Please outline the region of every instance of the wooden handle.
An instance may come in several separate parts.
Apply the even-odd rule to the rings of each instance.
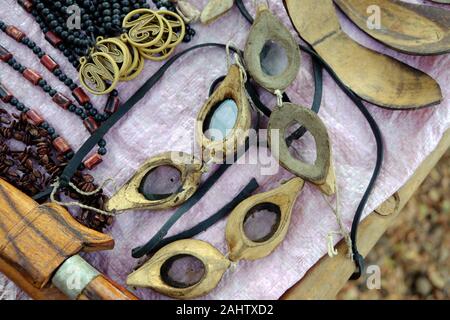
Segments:
[[[11,268],[19,271],[28,282],[40,289],[46,287],[54,273],[66,259],[83,251],[89,252],[99,250],[112,249],[115,241],[109,236],[87,228],[76,221],[65,208],[55,204],[48,204],[40,205],[23,193],[0,178],[0,263],[8,263]],[[6,265],[3,269],[7,270]]]
[[[125,288],[121,286],[104,276],[100,275],[90,282],[88,286],[84,290],[82,294],[78,298],[78,300],[139,300],[136,296],[130,292]]]

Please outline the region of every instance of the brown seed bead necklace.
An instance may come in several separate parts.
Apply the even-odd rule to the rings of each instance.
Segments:
[[[10,114],[4,108],[0,108],[0,178],[4,179],[30,196],[34,196],[44,190],[55,181],[67,165],[67,157],[58,151],[65,145],[59,136],[53,140],[56,134],[53,129],[36,111],[26,107],[0,84],[0,101],[7,102],[16,107],[20,114]],[[113,222],[112,218],[87,210],[83,210],[76,217],[78,221],[91,228],[102,230]],[[80,195],[66,188],[62,190],[65,195],[71,198],[101,209],[106,199],[102,192],[89,196]],[[94,183],[94,178],[88,174],[84,174],[79,169],[71,180],[73,184],[83,191],[88,192],[94,191],[97,187]],[[22,146],[17,146],[19,142]]]

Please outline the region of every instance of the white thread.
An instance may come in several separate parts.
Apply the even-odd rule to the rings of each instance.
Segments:
[[[327,236],[327,245],[328,253],[329,257],[333,258],[333,257],[338,255],[338,252],[336,248],[334,247],[334,243],[333,234],[337,233],[335,232],[331,231],[333,232],[329,232]]]
[[[234,273],[236,271],[238,264],[238,262],[230,261],[230,267],[229,269],[231,273]]]
[[[207,162],[203,162],[202,165],[202,167],[200,171],[205,174],[206,173],[208,173],[211,167],[211,164],[215,163],[214,162],[213,157],[210,156],[210,158]]]
[[[283,94],[281,90],[278,89],[274,91],[275,94],[277,98],[277,105],[278,107],[282,107],[283,103]]]
[[[103,215],[112,216],[116,216],[116,214],[112,212],[108,212],[94,207],[88,206],[78,202],[72,201],[74,202],[61,202],[55,199],[56,192],[57,192],[60,186],[60,182],[58,178],[55,182],[50,186],[53,187],[50,197],[51,202],[55,203],[62,206],[69,207],[77,207],[88,210],[96,212]],[[73,183],[69,182],[69,185],[73,190],[82,195],[89,196],[93,195],[99,192],[105,185],[114,180],[111,178],[103,182],[102,186],[91,192],[85,192],[76,187]]]
[[[263,115],[265,114],[257,108],[254,104],[252,99],[247,91],[245,87],[245,83],[247,83],[248,79],[247,71],[246,71],[244,62],[242,60],[239,54],[235,53],[234,52],[234,56],[235,64],[239,67],[240,73],[240,77],[242,84],[243,90],[250,105],[253,110],[259,112]],[[229,69],[231,65],[231,60],[230,47],[234,47],[237,52],[237,47],[233,42],[229,41],[226,46],[227,64]]]
[[[245,83],[246,83],[248,79],[246,70],[242,61],[240,57],[237,53],[234,54],[235,58],[235,62],[238,67],[239,67],[241,80],[244,88],[245,90]]]
[[[232,63],[231,62],[231,54],[230,47],[233,47],[235,49],[237,48],[232,41],[229,41],[226,45],[226,56],[227,66],[228,70],[230,68]]]
[[[346,243],[348,248],[348,255],[350,258],[353,257],[352,242],[349,232],[346,229],[343,223],[339,205],[340,201],[340,193],[336,182],[336,208],[331,204],[326,196],[322,194],[325,200],[330,207],[334,213],[339,226],[340,231],[333,231],[329,232],[327,237],[328,249],[328,253],[330,257],[337,255],[338,253],[334,246],[333,234],[341,235]]]
[[[270,9],[269,5],[269,1],[267,0],[253,0],[253,4],[255,8],[258,8],[260,5],[260,3],[265,2],[265,3],[268,9],[269,7]]]
[[[230,264],[229,268],[228,268],[227,272],[232,273],[234,273],[236,270],[239,263],[239,261],[233,261],[229,259],[229,258],[230,252],[227,252],[227,254],[225,256],[226,259],[229,260]]]
[[[240,56],[237,52],[239,50],[237,46],[231,41],[229,41],[226,45],[226,57],[228,70],[232,65],[231,60],[231,52],[230,48],[234,48],[234,52],[235,51],[233,55],[235,63],[239,68],[240,69],[240,73],[241,79],[244,84],[246,83],[248,79],[246,70]]]

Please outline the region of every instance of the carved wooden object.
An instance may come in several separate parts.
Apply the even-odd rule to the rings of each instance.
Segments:
[[[66,260],[82,251],[87,252],[112,249],[115,241],[109,236],[87,228],[78,223],[64,208],[55,204],[48,204],[40,205],[0,178],[0,271],[7,276],[32,297],[38,299],[62,299],[64,295],[51,285],[51,280],[57,270],[64,264]],[[134,296],[111,281],[102,275],[89,283],[82,295],[88,292],[96,292],[89,296],[101,299],[129,299]],[[117,289],[112,291],[112,285]]]
[[[324,0],[318,5],[316,0],[285,0],[285,5],[293,23],[300,36],[312,46],[323,59],[327,62],[344,84],[365,100],[380,106],[392,109],[414,109],[437,104],[441,102],[442,98],[441,90],[437,82],[428,75],[401,62],[390,57],[374,51],[360,45],[345,34],[341,28],[332,0]]]
[[[300,69],[300,51],[298,45],[290,32],[277,17],[272,14],[266,5],[259,6],[255,20],[251,28],[245,48],[244,57],[248,70],[254,80],[263,87],[272,92],[278,89],[282,91],[286,89],[295,79]],[[287,66],[284,71],[276,75],[268,75],[262,68],[260,55],[264,47],[268,41],[272,41],[283,47],[288,61]]]
[[[287,233],[291,218],[292,210],[296,199],[303,187],[304,181],[299,178],[293,178],[279,187],[270,191],[252,196],[241,203],[235,208],[228,219],[226,230],[226,237],[230,252],[229,259],[233,261],[238,261],[243,259],[250,260],[255,260],[265,257],[274,251],[277,246],[283,241]],[[279,210],[279,220],[273,233],[265,241],[256,242],[249,239],[244,232],[244,223],[248,213],[254,208],[261,204],[275,205]]]
[[[150,209],[153,210],[158,210],[170,208],[180,205],[192,196],[199,186],[202,174],[201,170],[202,166],[201,162],[197,160],[191,155],[179,152],[166,152],[151,158],[141,166],[135,174],[114,196],[110,198],[106,204],[106,210],[111,211],[122,211],[131,209],[140,210]],[[143,181],[150,172],[160,166],[170,166],[175,168],[180,172],[182,185],[182,190],[165,198],[157,200],[149,200],[141,193],[140,188]]]
[[[450,11],[435,7],[421,4],[420,5],[394,0],[334,0],[341,10],[362,30],[377,40],[396,50],[409,54],[418,55],[429,55],[444,54],[450,52]],[[370,6],[376,6],[381,9],[379,18],[380,28],[368,28],[368,19],[371,14],[366,12]],[[378,21],[372,21],[373,24]]]

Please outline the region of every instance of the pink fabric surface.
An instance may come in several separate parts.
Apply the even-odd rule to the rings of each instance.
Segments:
[[[109,151],[103,164],[92,172],[98,182],[113,176],[119,186],[126,182],[137,168],[148,158],[164,151],[180,151],[191,152],[194,144],[194,126],[197,113],[207,98],[208,89],[212,81],[227,71],[224,50],[214,49],[202,49],[179,60],[135,108],[106,135]],[[394,112],[367,104],[370,112],[378,123],[384,136],[386,158],[381,175],[365,211],[366,216],[403,185],[423,160],[435,147],[450,124],[449,98],[450,90],[450,56],[418,57],[397,53],[376,42],[360,31],[340,14],[344,30],[361,44],[394,57],[430,74],[438,81],[442,88],[444,99],[441,105],[423,110]],[[240,262],[235,271],[227,272],[217,288],[206,297],[210,299],[276,299],[299,280],[327,251],[326,235],[329,231],[338,230],[336,219],[318,189],[307,183],[296,203],[287,237],[272,255],[260,260]],[[355,211],[371,175],[375,161],[375,142],[369,127],[362,115],[326,73],[324,79],[324,97],[320,116],[327,126],[331,138],[338,185],[341,191],[341,207],[344,223],[349,229]],[[147,241],[172,214],[173,210],[161,212],[128,212],[118,217],[109,232],[116,240],[116,247],[111,251],[86,255],[92,264],[120,284],[124,284],[127,274],[131,272],[138,262],[130,256],[130,249]],[[188,228],[215,212],[236,195],[252,177],[256,177],[264,192],[293,176],[282,168],[276,175],[266,176],[261,174],[262,164],[233,166],[203,199],[175,225],[171,234]],[[2,63],[0,67],[0,81],[8,86],[26,105],[37,109],[76,150],[89,136],[78,118],[58,108],[45,94],[22,79],[18,73]],[[229,13],[210,26],[195,25],[198,34],[190,45],[183,44],[178,51],[196,43],[233,41],[242,49],[250,27],[235,7]],[[19,27],[45,50],[60,61],[65,61],[59,52],[46,42],[37,24],[13,0],[2,0],[1,20]],[[314,89],[311,62],[307,54],[302,54],[302,67],[295,82],[287,91],[293,102],[306,106],[311,106]],[[40,72],[57,89],[69,95],[68,89],[50,75],[31,52],[1,33],[0,43],[16,55],[18,61]],[[162,64],[148,61],[142,74],[134,81],[119,85],[120,98],[125,101]],[[226,255],[227,249],[224,234],[226,221],[222,221],[197,237],[210,243]],[[0,299],[26,298],[25,294],[0,274]],[[271,9],[294,32],[281,1],[270,0]],[[142,299],[164,299],[165,297],[149,289],[141,289],[136,292]],[[305,153],[312,152],[313,142],[307,139],[302,145]],[[270,105],[275,105],[275,99],[266,93],[263,100]],[[62,68],[75,78],[75,69],[65,64]],[[105,97],[95,98],[96,105],[103,106]],[[201,8],[207,0],[191,0]],[[114,193],[111,186],[106,193]]]

